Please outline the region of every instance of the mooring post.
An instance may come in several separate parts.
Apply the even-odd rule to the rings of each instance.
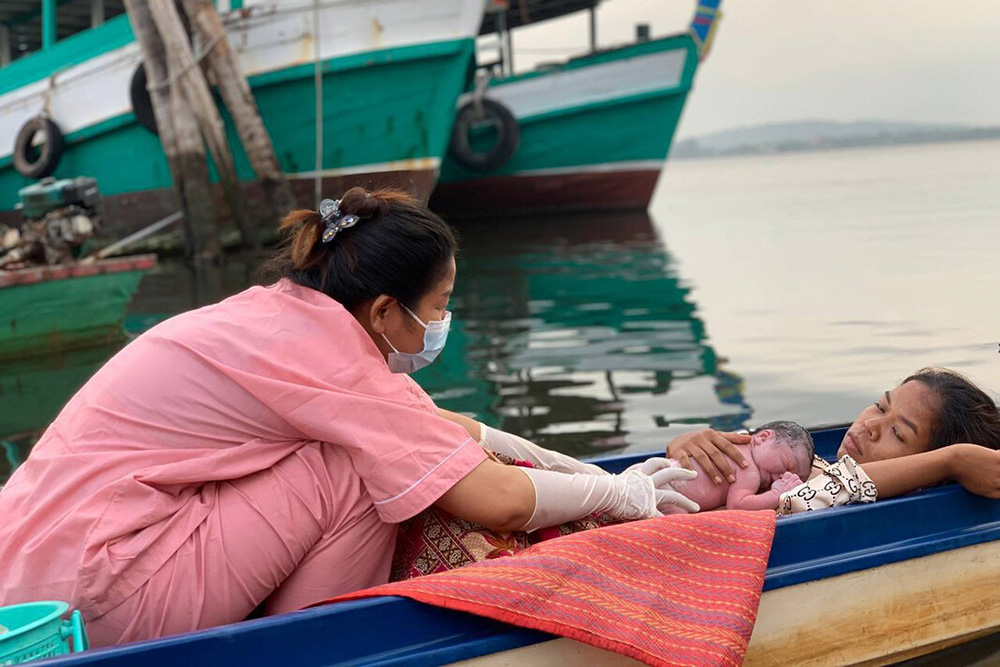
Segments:
[[[590,52],[593,53],[597,51],[597,28],[596,5],[592,5],[589,9],[589,30]]]
[[[90,0],[91,4],[91,27],[97,27],[103,24],[105,20],[105,5],[104,0]]]
[[[185,211],[188,253],[193,256],[216,256],[221,250],[216,228],[213,199],[210,186],[205,148],[199,132],[197,122],[176,85],[167,85],[170,80],[170,70],[165,46],[155,25],[149,5],[145,0],[124,0],[136,39],[143,53],[143,61],[150,87],[150,95],[160,139],[171,173],[179,208]]]
[[[6,24],[0,22],[0,67],[4,67],[10,64],[12,54],[11,54],[10,31]]]
[[[178,9],[173,0],[148,0],[150,11],[166,50],[171,80],[176,87],[173,94],[182,98],[187,104],[196,120],[201,133],[212,155],[229,208],[245,242],[255,246],[255,235],[245,213],[241,187],[236,176],[235,165],[225,134],[224,124],[204,74],[193,52]],[[206,44],[203,48],[211,48],[212,44]]]
[[[295,204],[291,189],[279,163],[272,141],[263,122],[253,94],[229,41],[222,21],[210,0],[182,0],[182,5],[193,29],[203,45],[213,45],[207,51],[205,64],[216,80],[221,97],[229,110],[250,163],[261,184],[270,211],[271,225],[293,208]],[[247,240],[255,246],[255,237]]]

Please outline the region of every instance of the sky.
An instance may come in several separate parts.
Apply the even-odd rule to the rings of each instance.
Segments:
[[[845,120],[874,119],[1000,126],[1000,0],[724,0],[722,20],[712,51],[698,73],[678,134],[681,139],[745,125],[806,119]],[[695,5],[688,0],[605,0],[598,10],[598,45],[609,46],[633,40],[636,22],[650,23],[654,37],[686,30]],[[586,12],[514,31],[515,66],[519,72],[533,68],[537,62],[558,60],[587,50],[589,21]]]

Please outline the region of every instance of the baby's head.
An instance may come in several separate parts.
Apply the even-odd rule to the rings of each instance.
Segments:
[[[808,479],[811,470],[814,452],[814,443],[808,431],[796,423],[789,421],[774,421],[761,426],[751,433],[752,439],[750,443],[752,457],[762,477],[762,488],[769,488],[771,483],[782,476],[785,472],[791,472],[799,476],[803,481]]]

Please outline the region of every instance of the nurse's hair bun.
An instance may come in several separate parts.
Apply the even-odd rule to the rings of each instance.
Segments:
[[[292,263],[296,270],[306,270],[319,264],[325,254],[320,242],[327,223],[318,211],[302,209],[290,212],[281,222],[279,230],[287,235]],[[389,214],[394,204],[417,205],[417,200],[406,192],[392,189],[380,189],[368,191],[360,187],[355,187],[348,190],[339,201],[340,212],[345,215],[354,215],[362,220],[357,224],[362,224],[366,221],[382,218]]]
[[[300,285],[321,291],[350,309],[370,301],[380,295],[388,295],[409,307],[414,304],[454,270],[454,259],[458,246],[454,231],[421,201],[405,191],[390,189],[367,189],[357,187],[347,190],[338,200],[332,197],[319,205],[322,211],[298,210],[290,212],[279,225],[285,241],[273,259],[262,268],[261,280],[284,277]]]
[[[410,203],[414,201],[412,197],[404,192],[393,190],[377,190],[372,193],[360,187],[354,187],[345,192],[341,200],[341,209],[344,213],[356,215],[362,219],[383,217],[389,214],[393,202],[403,202]]]

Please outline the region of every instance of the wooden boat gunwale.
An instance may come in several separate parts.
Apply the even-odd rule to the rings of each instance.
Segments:
[[[157,265],[157,255],[147,254],[112,258],[94,261],[79,261],[54,265],[34,266],[0,272],[0,348],[0,363],[59,353],[123,341],[127,337],[122,327],[126,311],[144,275]]]
[[[94,275],[118,273],[132,271],[147,271],[156,265],[157,257],[154,253],[97,260],[92,262],[76,262],[56,265],[34,266],[6,271],[0,269],[0,289],[18,286],[24,286],[59,280],[88,277]]]

